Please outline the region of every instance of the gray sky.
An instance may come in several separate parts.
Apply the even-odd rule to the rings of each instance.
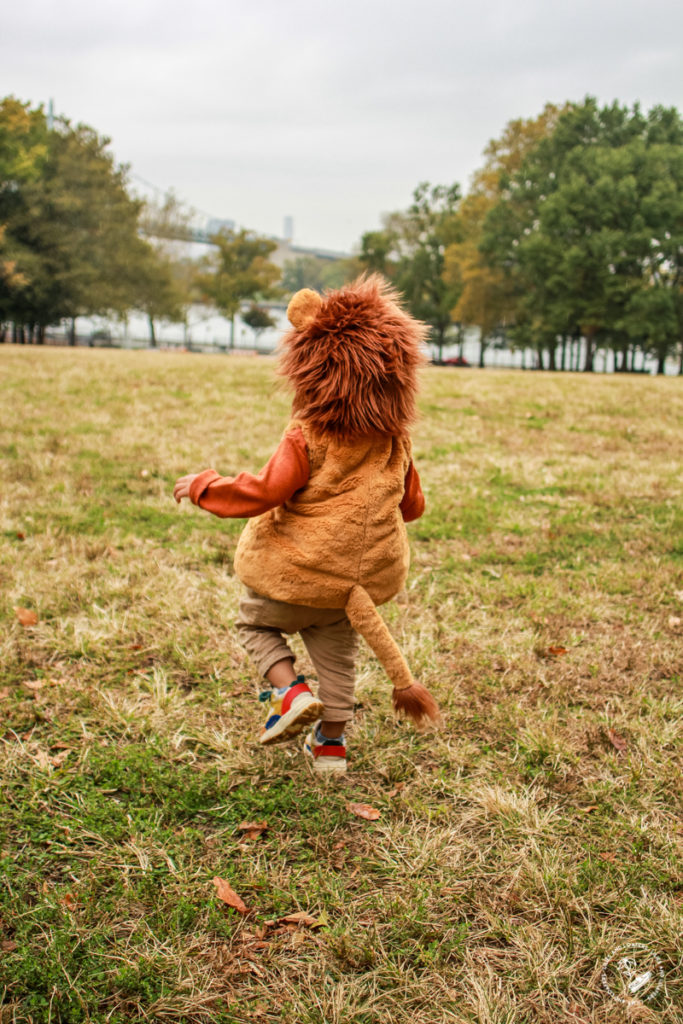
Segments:
[[[294,217],[295,239],[301,243],[348,250],[366,230],[379,226],[382,212],[405,208],[419,181],[467,184],[488,140],[499,135],[510,118],[536,116],[546,103],[595,95],[602,101],[683,106],[683,4],[678,0],[534,0],[459,2],[452,0],[261,0],[104,0],[22,0],[4,4],[0,22],[0,92],[37,104],[54,97],[56,111],[110,136],[117,160],[131,164],[132,171],[164,189],[171,187],[192,206],[268,234],[281,234],[284,214]]]

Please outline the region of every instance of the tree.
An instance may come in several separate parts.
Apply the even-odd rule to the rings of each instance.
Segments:
[[[379,271],[391,279],[404,296],[408,307],[414,316],[428,324],[432,330],[432,342],[438,347],[440,357],[452,324],[451,313],[459,297],[461,285],[444,277],[446,247],[454,236],[455,214],[460,196],[459,185],[446,186],[421,183],[413,193],[413,202],[407,211],[390,214],[385,217],[382,231],[370,232],[363,236],[359,260],[366,269]]]
[[[256,301],[273,297],[278,293],[274,286],[280,277],[280,271],[268,258],[276,247],[276,243],[244,229],[238,231],[224,230],[211,237],[217,251],[205,260],[204,271],[199,280],[204,297],[213,303],[231,322],[230,346],[234,348],[234,321],[242,303],[248,300]]]
[[[513,323],[515,318],[516,294],[510,278],[488,260],[481,251],[482,233],[486,218],[500,197],[501,179],[519,170],[524,159],[542,139],[551,133],[562,109],[549,103],[536,119],[517,119],[509,122],[499,139],[490,141],[485,151],[485,165],[474,175],[469,193],[459,205],[454,226],[455,240],[448,247],[445,254],[444,277],[460,294],[451,317],[457,323],[479,327],[480,335],[479,365],[483,367],[486,348],[495,332]]]
[[[558,335],[583,336],[585,344],[584,370],[591,371],[597,344],[629,344],[635,333],[645,329],[644,345],[673,352],[674,331],[646,325],[642,309],[678,310],[676,298],[681,288],[683,149],[683,127],[678,111],[656,107],[645,117],[637,105],[631,110],[616,104],[600,109],[593,98],[562,112],[552,133],[531,150],[516,173],[502,180],[501,196],[484,221],[483,247],[487,257],[509,277],[522,297],[517,310],[517,329],[538,342],[556,343]],[[671,301],[664,301],[661,292],[648,290],[671,288]]]
[[[360,272],[356,259],[330,259],[308,254],[285,261],[282,273],[282,288],[285,293],[294,293],[304,288],[308,288],[321,292],[327,289],[337,289],[356,277]]]
[[[15,235],[15,220],[22,207],[22,190],[28,183],[39,180],[47,152],[47,124],[41,109],[31,110],[28,104],[9,96],[0,102],[0,341],[5,339],[5,322],[13,320],[22,304],[23,293],[29,283],[28,271],[32,256]]]
[[[46,325],[67,317],[71,319],[71,341],[75,342],[75,319],[84,314],[123,314],[132,304],[142,263],[149,261],[149,247],[138,237],[137,225],[141,205],[126,193],[126,168],[116,166],[108,149],[109,141],[84,124],[73,127],[66,119],[59,119],[52,131],[40,128],[41,142],[31,150],[40,154],[34,162],[34,171],[13,182],[9,191],[3,188],[3,205],[8,211],[5,237],[10,238],[16,257],[14,271],[20,275],[21,285],[12,299],[11,316],[22,327],[27,324],[31,333],[36,328],[40,338]],[[25,114],[38,128],[45,123],[42,111],[32,112],[25,106]],[[10,103],[10,115],[17,115],[17,107]]]
[[[266,309],[253,303],[250,308],[241,314],[241,319],[253,330],[257,342],[260,335],[265,329],[276,326],[276,322],[270,315]]]
[[[145,312],[148,318],[151,345],[156,346],[155,319],[163,319],[186,324],[188,308],[197,297],[197,263],[187,255],[185,242],[192,237],[191,222],[192,212],[179,201],[173,192],[169,190],[160,203],[148,201],[143,206],[139,221],[139,229],[149,242],[149,250],[142,262],[141,271],[138,276],[136,307]]]

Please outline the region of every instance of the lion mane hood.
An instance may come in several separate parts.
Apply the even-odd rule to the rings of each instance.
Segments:
[[[307,288],[297,292],[289,303],[287,315],[293,326],[282,339],[279,372],[294,389],[293,413],[308,423],[314,431],[349,440],[370,435],[406,435],[416,415],[417,371],[425,361],[423,346],[428,334],[427,326],[414,319],[402,308],[398,294],[379,274],[362,277],[340,289],[321,295]]]

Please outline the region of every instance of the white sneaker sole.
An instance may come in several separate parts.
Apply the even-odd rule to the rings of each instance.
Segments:
[[[347,763],[346,758],[337,758],[328,756],[315,758],[312,751],[311,742],[311,733],[304,742],[303,751],[310,764],[312,770],[317,773],[321,774],[334,773],[345,773],[347,770]]]
[[[299,734],[304,727],[319,719],[323,711],[323,704],[311,694],[300,693],[293,701],[287,712],[281,716],[278,722],[268,730],[263,732],[259,738],[260,743],[266,745],[285,741]]]

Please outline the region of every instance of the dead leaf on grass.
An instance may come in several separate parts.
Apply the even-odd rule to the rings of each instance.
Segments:
[[[610,728],[606,730],[606,735],[610,742],[617,751],[620,754],[624,753],[627,749],[628,744],[625,738],[623,737],[613,729]]]
[[[28,628],[34,626],[38,623],[38,616],[35,611],[22,607],[15,607],[14,609],[16,616],[20,623],[24,628]]]
[[[599,808],[599,805],[591,805],[578,809],[583,813],[589,813]]]
[[[71,892],[66,892],[64,896],[60,898],[58,902],[65,907],[70,910],[75,910],[77,906],[77,901]]]
[[[560,657],[567,654],[568,652],[567,648],[563,646],[549,646],[547,649],[547,653],[549,657],[555,658]]]
[[[0,947],[3,952],[13,952],[18,948],[18,944],[13,940],[4,940],[0,943]]]
[[[390,791],[387,794],[387,798],[392,798],[398,795],[405,787],[406,783],[404,782],[400,782]]]
[[[41,679],[37,679],[33,680],[25,680],[24,684],[27,688],[31,690],[36,691],[40,689],[45,685],[45,681]]]
[[[7,687],[4,687],[0,688],[0,700],[2,700],[8,698],[10,694],[10,689]]]
[[[219,877],[213,877],[213,883],[216,887],[218,899],[235,909],[241,914],[245,914],[249,912],[247,906],[226,880]]]
[[[347,809],[357,816],[367,820],[377,820],[380,816],[380,811],[367,804],[359,803],[347,803]]]
[[[670,616],[668,622],[669,628],[675,628],[680,627],[683,623],[683,619],[678,616]]]
[[[259,838],[268,828],[268,824],[266,821],[252,822],[247,822],[245,821],[238,825],[238,831],[243,832],[245,838],[254,840]]]
[[[617,859],[616,854],[608,852],[603,852],[599,854],[599,858],[604,861],[611,863],[615,863]]]
[[[68,757],[71,752],[71,749],[66,749],[59,754],[48,757],[48,761],[52,766],[57,767],[61,767],[64,763]]]
[[[300,911],[281,917],[278,922],[285,924],[302,925],[311,928],[316,928],[321,926],[323,922],[313,917],[304,911]]]

